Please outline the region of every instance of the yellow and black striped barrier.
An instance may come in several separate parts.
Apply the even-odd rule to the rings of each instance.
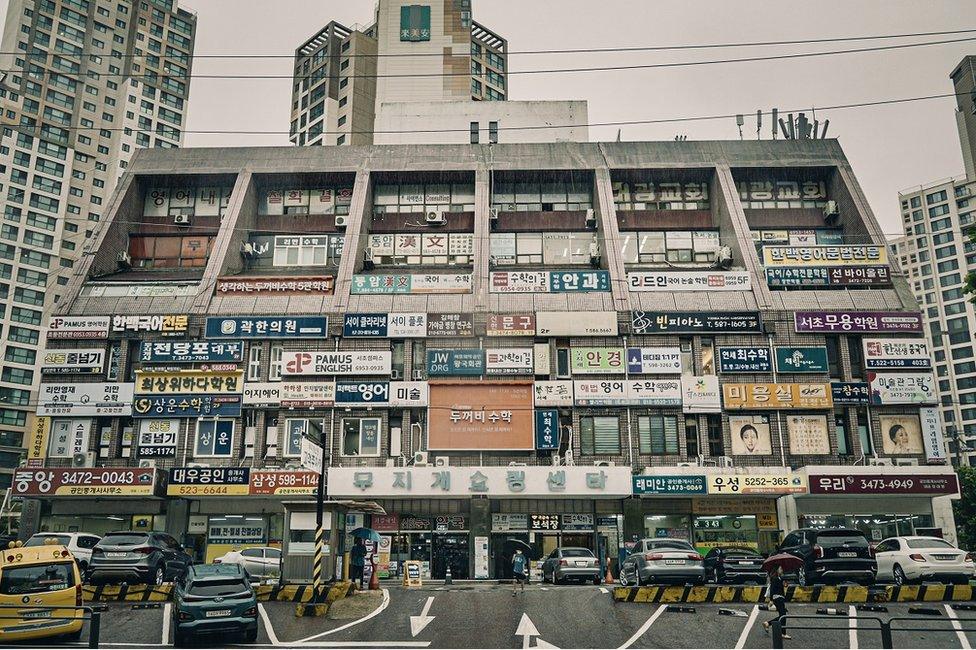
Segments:
[[[792,586],[787,588],[787,601],[799,603],[849,603],[970,601],[974,599],[974,588],[969,585],[925,584],[921,585],[868,587],[864,586]],[[757,603],[765,600],[765,586],[648,586],[644,587],[615,587],[613,594],[614,600],[620,602],[651,603]]]
[[[159,586],[151,585],[83,585],[84,602],[162,602],[171,600],[173,587],[170,582]],[[315,591],[311,585],[257,585],[255,589],[257,600],[263,602],[283,602],[308,603],[314,600]],[[346,581],[330,585],[324,601],[329,604],[347,595],[352,582]]]

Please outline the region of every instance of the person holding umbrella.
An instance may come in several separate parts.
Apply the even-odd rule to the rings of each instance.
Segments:
[[[354,539],[354,545],[350,552],[350,578],[353,583],[357,585],[359,589],[364,589],[364,577],[365,561],[368,551],[365,544],[365,540],[379,541],[379,534],[372,529],[360,527],[352,531],[352,535]]]
[[[763,564],[763,568],[768,572],[769,580],[769,585],[767,593],[767,600],[771,600],[776,609],[777,615],[768,621],[763,622],[763,628],[768,634],[772,621],[779,619],[782,632],[782,638],[788,640],[792,638],[786,633],[786,622],[785,618],[787,614],[785,590],[786,586],[783,575],[785,569],[794,569],[802,565],[802,559],[787,553],[781,553],[769,557]]]

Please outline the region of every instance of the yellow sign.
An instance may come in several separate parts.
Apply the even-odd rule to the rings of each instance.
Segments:
[[[766,498],[735,497],[731,498],[713,497],[702,497],[692,499],[692,514],[707,515],[745,514],[776,513],[775,500]]]
[[[249,494],[249,484],[175,484],[170,483],[167,487],[167,496],[245,496]]]
[[[709,475],[707,487],[709,494],[725,495],[780,494],[804,494],[808,491],[806,477],[789,473],[774,473],[772,474],[755,474],[747,475],[729,474]]]
[[[825,267],[848,266],[875,266],[888,264],[887,248],[883,246],[863,245],[837,245],[815,246],[763,245],[763,262],[766,267]]]
[[[28,414],[27,419],[26,437],[27,443],[27,467],[43,467],[47,451],[49,431],[50,431],[51,418],[47,417],[36,416],[32,414]]]
[[[760,384],[738,383],[727,383],[722,385],[724,407],[728,410],[737,410],[806,409],[830,409],[833,405],[829,383],[764,383]]]
[[[241,394],[243,390],[243,371],[221,372],[215,372],[195,370],[169,372],[136,371],[135,394],[164,395],[189,394]]]
[[[770,529],[774,530],[778,529],[778,521],[776,513],[764,513],[757,515],[757,524],[759,529]]]
[[[422,587],[422,565],[420,561],[414,561],[413,560],[404,562],[403,586],[408,587]]]

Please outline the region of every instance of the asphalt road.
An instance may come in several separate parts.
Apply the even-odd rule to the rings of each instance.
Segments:
[[[695,612],[676,612],[661,604],[613,603],[609,589],[592,586],[553,586],[532,584],[513,598],[510,587],[491,584],[459,584],[447,587],[432,586],[416,589],[389,586],[384,603],[370,617],[351,621],[333,621],[323,618],[295,618],[295,605],[287,603],[263,603],[258,643],[246,645],[228,637],[201,641],[200,647],[423,648],[508,648],[539,647],[578,648],[772,648],[771,638],[765,634],[760,623],[774,615],[753,605],[693,605]],[[895,648],[970,648],[976,645],[976,612],[954,611],[942,603],[910,604],[887,604],[888,612],[854,612],[863,617],[852,631],[847,618],[827,617],[792,624],[813,628],[792,630],[793,640],[786,642],[786,648],[881,648],[878,622],[871,618],[911,617],[896,623],[893,637]],[[165,623],[166,605],[156,609],[133,609],[131,604],[117,603],[102,614],[101,641],[105,648],[133,647],[156,648],[173,643],[171,632]],[[813,615],[818,608],[831,607],[850,612],[848,605],[790,605],[790,614]],[[954,630],[951,614],[974,622],[962,625],[975,631],[967,633]],[[909,615],[909,608],[920,606],[939,611],[939,616]],[[85,643],[47,642],[45,647],[86,647]],[[719,609],[736,610],[741,616],[720,615]]]

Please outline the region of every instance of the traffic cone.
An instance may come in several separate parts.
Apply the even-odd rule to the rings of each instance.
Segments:
[[[608,556],[606,565],[607,569],[606,570],[606,574],[604,580],[604,584],[610,585],[615,583],[611,571],[610,559]]]
[[[372,570],[368,586],[369,590],[379,590],[379,581],[376,562],[371,562]]]

